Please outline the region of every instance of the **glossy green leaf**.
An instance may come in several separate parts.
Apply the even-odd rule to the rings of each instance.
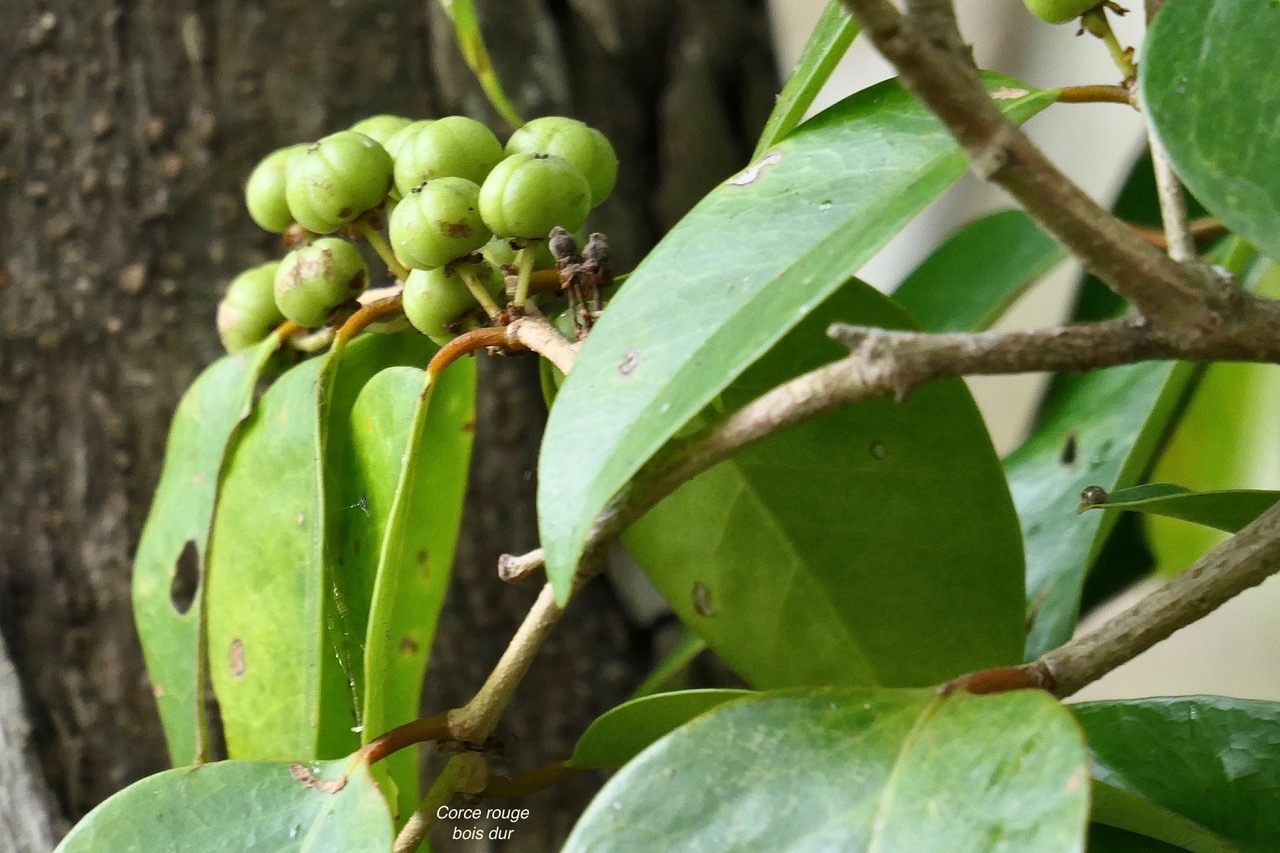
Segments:
[[[1085,731],[1093,753],[1095,776],[1099,781],[1147,800],[1210,831],[1246,851],[1272,851],[1280,849],[1280,811],[1274,807],[1280,800],[1280,704],[1212,696],[1192,696],[1123,701],[1083,703],[1070,708]]]
[[[727,702],[755,695],[752,691],[733,689],[700,689],[656,694],[631,700],[613,708],[595,720],[579,739],[567,766],[581,768],[615,768],[624,765],[652,743],[696,717]]]
[[[632,694],[630,699],[639,699],[666,690],[677,689],[673,685],[678,676],[686,675],[686,670],[693,661],[708,648],[706,642],[697,634],[685,630],[681,638],[666,656],[651,672]]]
[[[771,147],[799,125],[805,114],[858,33],[858,25],[839,0],[829,0],[820,16],[765,125],[751,159],[757,160]]]
[[[980,331],[988,328],[1032,285],[1068,258],[1069,253],[1045,233],[1024,212],[1009,210],[982,217],[959,229],[912,272],[893,293],[893,299],[908,309],[926,330],[934,332]]]
[[[233,433],[251,409],[255,387],[279,341],[274,334],[258,346],[215,362],[196,379],[178,406],[171,425],[162,474],[138,545],[133,574],[133,611],[172,763],[181,766],[206,760],[207,746],[201,641],[204,579],[197,576],[194,588],[184,591],[178,572],[184,550],[194,548],[202,576],[223,457]]]
[[[347,458],[340,448],[349,411],[365,382],[384,367],[401,363],[423,363],[434,348],[419,335],[410,332],[393,335],[364,335],[348,345],[339,359],[330,354],[306,361],[286,373],[265,393],[245,427],[227,465],[210,545],[207,611],[211,678],[220,706],[231,757],[268,759],[333,757],[356,749],[363,680],[361,647],[373,578],[341,570],[336,559],[346,539],[338,534],[362,509],[342,504],[327,477],[323,463],[333,434],[340,438],[335,457]],[[340,417],[341,429],[331,431],[331,416]]]
[[[1081,850],[1088,816],[1088,757],[1080,733],[1063,707],[1042,692],[1019,692],[993,696],[937,695],[934,691],[833,690],[816,693],[774,695],[734,702],[693,720],[648,748],[609,781],[586,810],[566,843],[565,851],[654,850],[708,851],[741,850],[1015,850],[1025,853]]]
[[[453,24],[459,48],[468,66],[476,77],[490,102],[500,115],[514,128],[519,128],[524,123],[503,89],[494,69],[479,26],[472,0],[440,0],[441,6]]]
[[[591,523],[644,462],[835,289],[965,170],[964,158],[937,119],[892,80],[853,95],[805,123],[755,163],[711,192],[673,229],[635,271],[594,328],[551,411],[541,453],[538,499],[541,540],[546,551],[548,577],[564,602]],[[996,101],[1012,119],[1023,120],[1054,100],[1053,92],[1029,92],[1003,76],[987,75],[987,86],[1026,94]]]
[[[1090,825],[1086,850],[1090,853],[1185,853],[1185,848],[1170,844],[1142,835],[1095,822]]]
[[[836,684],[906,686],[930,685],[969,671],[1017,662],[1023,641],[1023,567],[1017,521],[999,463],[976,407],[961,380],[926,385],[903,404],[883,399],[836,410],[763,440],[683,485],[624,534],[623,541],[681,619],[749,683],[758,688]],[[846,350],[823,334],[835,319],[888,328],[910,327],[911,319],[883,295],[855,279],[829,297],[720,396],[719,405],[731,412],[796,374],[838,359]]]
[[[1139,82],[1144,109],[1180,177],[1201,202],[1232,230],[1272,257],[1280,260],[1280,148],[1274,142],[1280,135],[1280,70],[1275,61],[1275,47],[1280,41],[1280,6],[1269,0],[1168,0],[1153,23],[1144,43]]]
[[[468,359],[451,366],[430,388],[424,388],[425,371],[410,367],[392,367],[374,376],[362,390],[350,413],[354,465],[349,483],[364,496],[370,513],[356,516],[361,528],[353,534],[349,558],[376,578],[364,650],[365,687],[362,723],[364,742],[417,717],[425,669],[452,568],[468,474],[475,415],[475,363]],[[398,792],[398,816],[407,817],[417,803],[417,756],[414,750],[400,750],[377,766],[393,778]]]
[[[1239,853],[1239,848],[1206,829],[1143,798],[1097,780],[1092,783],[1092,799],[1091,820],[1162,842],[1193,853]]]
[[[387,853],[395,837],[385,801],[363,761],[354,765],[350,757],[307,765],[261,761],[228,761],[171,770],[145,778],[112,796],[87,815],[58,846],[57,853],[140,853],[154,851],[200,851],[204,853],[242,853],[249,850],[277,853]]]
[[[1164,516],[1210,527],[1230,533],[1238,531],[1280,500],[1280,491],[1256,490],[1233,490],[1198,492],[1174,484],[1154,483],[1113,492],[1105,503],[1081,503],[1080,510],[1128,510]]]

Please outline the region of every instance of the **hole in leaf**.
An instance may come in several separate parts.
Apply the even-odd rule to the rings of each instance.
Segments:
[[[1078,456],[1078,438],[1075,429],[1068,432],[1061,451],[1059,461],[1064,466],[1071,466],[1076,463]]]
[[[170,586],[170,598],[172,606],[178,615],[185,615],[190,609],[199,587],[201,572],[199,553],[194,540],[188,540],[184,546],[175,567]]]

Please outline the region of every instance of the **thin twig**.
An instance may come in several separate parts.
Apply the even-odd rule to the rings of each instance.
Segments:
[[[343,323],[336,333],[335,340],[345,344],[373,323],[395,316],[403,315],[403,303],[401,293],[397,292],[391,295],[363,305]]]
[[[491,777],[481,796],[485,797],[506,798],[523,796],[543,790],[581,773],[586,771],[580,768],[570,767],[562,762],[510,777],[498,776]]]
[[[485,327],[462,334],[445,344],[430,361],[427,368],[428,377],[433,380],[437,377],[452,363],[463,356],[481,349],[492,347],[508,346],[508,337],[505,328]]]
[[[1198,253],[1199,246],[1220,238],[1230,233],[1228,228],[1220,221],[1212,217],[1202,217],[1187,223],[1186,231],[1193,240]],[[1160,249],[1164,250],[1168,248],[1167,236],[1163,228],[1153,228],[1132,223],[1128,226],[1145,240]]]
[[[394,752],[419,743],[442,740],[451,737],[446,714],[439,714],[431,717],[417,719],[393,729],[369,742],[358,753],[361,758],[370,764],[376,763]]]
[[[1280,570],[1280,504],[1275,505],[1180,574],[1098,628],[1022,666],[982,671],[959,678],[942,686],[943,692],[958,689],[976,693],[989,693],[1028,688],[1044,689],[1061,698],[1068,697],[1186,626],[1196,622],[1242,592],[1256,586]]]
[[[403,281],[407,279],[410,271],[397,259],[391,246],[380,230],[379,224],[363,217],[355,223],[356,228],[384,262],[387,266],[389,272],[397,279]]]
[[[544,552],[542,548],[538,548],[523,555],[502,554],[498,562],[498,574],[500,579],[505,582],[515,584],[521,583],[529,578],[544,566]]]
[[[570,341],[543,317],[532,312],[525,316],[518,318],[506,326],[508,341],[513,345],[536,352],[545,357],[563,373],[567,375],[570,371],[578,353],[579,343]]]
[[[935,28],[952,4],[938,0],[913,0],[911,17],[905,16],[886,0],[843,0],[870,39],[897,68],[904,85],[915,94],[941,119],[963,148],[975,172],[1005,188],[1048,231],[1085,262],[1086,266],[1148,317],[1198,328],[1213,328],[1222,291],[1208,275],[1183,266],[1157,250],[1122,225],[1065,176],[994,106],[971,63],[967,50],[953,50],[938,46],[942,39],[932,30],[926,39],[916,22],[929,11],[928,20]]]
[[[1195,259],[1197,255],[1194,240],[1189,228],[1186,204],[1181,183],[1163,146],[1157,138],[1153,125],[1148,121],[1148,140],[1157,187],[1157,193],[1166,240],[1168,253],[1175,261],[1184,262]]]
[[[1116,103],[1134,107],[1130,90],[1122,86],[1106,84],[1095,84],[1091,85],[1071,86],[1060,87],[1059,103]]]
[[[393,847],[393,853],[413,853],[418,850],[436,820],[439,807],[450,802],[456,794],[458,782],[470,772],[471,753],[452,756],[428,791],[421,799],[416,809],[396,838]]]

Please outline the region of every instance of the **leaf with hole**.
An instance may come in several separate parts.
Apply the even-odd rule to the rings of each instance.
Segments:
[[[466,488],[475,416],[475,362],[469,359],[456,363],[427,388],[424,370],[407,366],[391,367],[375,375],[360,392],[349,415],[351,443],[350,475],[334,487],[351,489],[338,503],[363,496],[369,512],[350,515],[356,526],[347,534],[345,556],[359,577],[376,577],[364,648],[363,743],[417,717],[426,665],[451,572]],[[417,802],[418,761],[414,750],[402,750],[377,765],[374,773],[391,775],[398,793],[398,817],[408,817]]]
[[[977,408],[960,380],[951,380],[923,386],[905,403],[877,400],[838,409],[758,442],[680,487],[625,533],[622,540],[680,617],[751,685],[760,688],[838,684],[916,686],[937,683],[969,671],[1018,662],[1023,641],[1023,564],[1017,521],[999,463]],[[834,293],[720,395],[719,404],[730,413],[794,375],[836,360],[848,350],[824,336],[825,327],[837,320],[890,328],[910,327],[912,320],[886,297],[854,279]]]
[[[384,853],[392,848],[393,830],[385,799],[374,783],[366,763],[347,758],[309,764],[260,761],[227,761],[169,770],[138,781],[101,803],[73,828],[57,848],[57,853],[99,853],[103,851],[144,851],[185,850],[216,853],[253,850],[280,853]]]
[[[616,768],[624,765],[652,743],[696,717],[727,702],[756,695],[753,691],[732,689],[697,689],[655,694],[628,701],[611,709],[593,721],[577,742],[567,766],[579,768]]]
[[[358,392],[383,367],[404,363],[424,363],[435,348],[416,332],[409,333],[361,336],[341,351],[303,362],[283,375],[262,398],[234,448],[227,467],[210,545],[207,607],[210,672],[220,708],[232,758],[326,758],[348,753],[357,746],[363,686],[362,646],[373,579],[336,566],[343,542],[336,532],[363,510],[337,500],[348,493],[334,485],[345,473],[325,466],[333,422],[341,417],[340,437],[346,434],[345,422]]]
[[[204,581],[201,570],[206,554],[224,453],[237,427],[249,415],[256,386],[280,340],[274,334],[257,346],[215,362],[196,379],[179,403],[170,429],[163,471],[138,545],[132,582],[134,615],[172,763],[180,766],[208,759],[203,691],[204,673],[201,650]]]
[[[1009,210],[979,218],[958,230],[916,268],[892,294],[894,300],[908,309],[926,330],[933,332],[985,331],[1028,289],[1069,257],[1069,253],[1045,233],[1024,212]]]
[[[943,696],[931,690],[845,690],[769,695],[733,702],[700,716],[653,744],[609,780],[580,818],[565,846],[566,851],[865,850],[901,851],[1006,849],[1029,853],[1081,850],[1088,818],[1088,755],[1080,732],[1063,706],[1044,693],[1027,691],[980,697],[961,692]]]
[[[1217,835],[1240,850],[1261,852],[1280,849],[1280,812],[1274,806],[1280,799],[1280,703],[1211,696],[1189,696],[1121,701],[1081,703],[1070,707],[1085,732],[1093,753],[1094,775],[1099,781],[1146,800]]]
[[[1275,61],[1275,45],[1280,42],[1280,5],[1264,0],[1169,0],[1155,19],[1144,42],[1138,82],[1145,112],[1182,180],[1207,209],[1235,232],[1272,257],[1280,260],[1280,147],[1273,143],[1280,137],[1280,70]]]
[[[786,82],[765,125],[752,156],[753,160],[759,159],[769,148],[796,128],[859,32],[857,22],[839,0],[828,0],[796,64]]]
[[[592,522],[649,458],[739,376],[846,280],[917,213],[965,171],[965,160],[940,122],[892,80],[851,96],[805,123],[756,162],[712,191],[673,229],[631,275],[589,336],[551,411],[541,454],[538,500],[541,540],[546,551],[548,577],[563,604]],[[1005,77],[986,75],[986,85],[1015,95],[995,102],[1014,120],[1024,120],[1052,101],[1057,93],[1027,90]]]

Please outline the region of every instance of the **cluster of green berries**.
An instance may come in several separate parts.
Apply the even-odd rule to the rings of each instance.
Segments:
[[[403,294],[405,314],[414,326],[441,344],[455,335],[461,318],[477,309],[476,285],[495,298],[504,297],[505,281],[499,267],[512,261],[513,245],[530,247],[544,264],[550,260],[544,244],[551,229],[581,230],[590,210],[610,195],[619,167],[613,147],[602,133],[577,120],[561,117],[538,118],[523,126],[503,145],[487,127],[461,115],[421,121],[381,114],[313,143],[290,146],[267,155],[251,173],[246,188],[246,205],[253,220],[267,231],[283,234],[300,228],[313,235],[331,235],[376,209],[388,209],[387,233],[396,261],[410,271]],[[219,331],[227,350],[234,352],[263,339],[283,318],[312,329],[325,323],[335,309],[358,297],[368,284],[368,269],[357,247],[338,236],[320,238],[291,252],[282,262],[255,268],[236,278],[219,308]]]

